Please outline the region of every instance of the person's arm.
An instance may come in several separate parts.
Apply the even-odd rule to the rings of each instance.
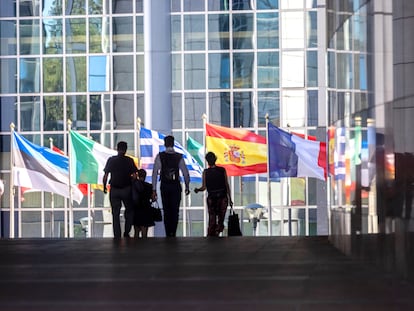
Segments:
[[[107,188],[106,188],[108,176],[108,172],[105,172],[103,178],[103,191],[106,195],[107,191]]]
[[[185,193],[186,195],[190,194],[189,186],[190,180],[189,170],[188,169],[183,158],[181,158],[179,164],[179,168],[181,171],[183,175],[185,186]]]
[[[194,189],[195,194],[196,193],[201,192],[206,190],[205,174],[205,170],[203,170],[202,179],[202,183],[201,187],[197,188]]]
[[[152,175],[152,199],[153,201],[157,200],[157,196],[156,191],[157,187],[158,175],[161,168],[161,164],[160,155],[158,154],[155,159],[154,162],[153,170]]]

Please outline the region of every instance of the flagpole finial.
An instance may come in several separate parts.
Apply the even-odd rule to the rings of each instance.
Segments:
[[[15,129],[15,125],[12,121],[10,124],[10,129],[13,131]]]
[[[207,116],[204,112],[202,115],[202,119],[205,120],[207,119]]]
[[[265,119],[268,120],[269,118],[269,114],[267,112],[265,115]]]
[[[142,121],[140,117],[136,117],[138,118],[135,120],[137,120],[137,124],[140,126],[141,125],[141,121]]]

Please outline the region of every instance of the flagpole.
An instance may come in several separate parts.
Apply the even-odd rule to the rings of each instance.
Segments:
[[[266,122],[266,137],[267,157],[267,187],[268,207],[268,235],[272,237],[272,214],[271,195],[271,184],[270,177],[269,150],[269,134],[268,136],[269,128],[269,116],[267,112],[265,116]]]
[[[10,186],[9,184],[10,192],[10,223],[9,234],[10,238],[14,238],[15,236],[15,217],[14,212],[15,214],[14,205],[14,195],[15,197],[14,189],[14,169],[13,171],[14,165],[14,133],[15,127],[14,122],[10,124],[11,135],[11,139],[10,158]]]
[[[203,126],[203,137],[204,155],[203,153],[204,168],[208,167],[206,165],[205,157],[207,149],[206,142],[206,125],[208,121],[206,113],[202,114]],[[208,215],[206,205],[206,195],[204,191],[203,193],[203,200],[204,220],[204,235],[207,235],[207,219]]]
[[[135,149],[136,149],[136,155],[138,159],[138,168],[141,168],[141,161],[140,148],[141,144],[140,140],[141,126],[141,119],[139,116],[137,119],[137,128],[138,134],[137,145]]]
[[[72,238],[74,237],[74,222],[73,207],[72,188],[72,184],[71,163],[71,136],[70,134],[72,122],[69,118],[67,122],[69,136],[68,134],[68,141],[69,149],[68,147],[69,167],[69,237]]]
[[[51,193],[51,217],[50,221],[51,225],[50,229],[51,237],[54,237],[54,193]],[[50,149],[53,150],[53,138],[50,137],[49,139],[50,145]]]

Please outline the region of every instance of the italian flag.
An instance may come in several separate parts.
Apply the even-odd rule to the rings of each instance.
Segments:
[[[71,174],[74,183],[97,184],[102,184],[102,181],[104,173],[104,168],[109,157],[117,154],[117,151],[106,147],[74,131],[70,131],[70,162]]]

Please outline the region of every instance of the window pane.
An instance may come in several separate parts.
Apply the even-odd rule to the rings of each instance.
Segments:
[[[185,121],[184,128],[203,128],[203,121],[202,116],[205,112],[206,102],[206,97],[205,93],[185,93],[185,105],[184,109],[185,113]]]
[[[1,70],[0,75],[0,93],[3,94],[12,93],[16,93],[17,87],[17,71],[16,73],[17,67],[17,63],[16,59],[0,59],[0,66]],[[24,78],[28,79],[30,76],[27,76]],[[34,81],[30,81],[30,83],[34,84]],[[21,84],[25,82],[26,81],[21,81]],[[28,72],[29,75],[33,72]],[[21,60],[21,64],[22,62],[24,60]],[[29,70],[32,68],[28,68]]]
[[[258,53],[257,56],[258,57],[257,64],[257,71],[258,75],[257,82],[259,88],[275,88],[279,87],[279,53],[275,52],[267,52],[265,53]]]
[[[230,62],[229,60],[230,56],[226,52],[222,54],[209,54],[209,82],[208,89],[230,88]]]
[[[113,9],[112,11],[114,14],[125,13],[131,13],[133,12],[133,8],[132,7],[133,1],[130,0],[126,1],[122,0],[118,0],[116,1],[112,1],[112,5]]]
[[[20,55],[27,55],[40,54],[40,35],[39,20],[21,20],[19,30],[20,28]]]
[[[183,128],[182,106],[182,98],[181,94],[173,94],[172,96],[172,100],[173,128]]]
[[[230,93],[226,92],[222,92],[220,93],[209,93],[209,101],[208,118],[209,122],[220,125],[230,127]]]
[[[144,50],[144,31],[143,18],[142,16],[138,16],[137,18],[136,16],[136,40],[137,40],[136,44],[136,48],[137,52],[143,52]]]
[[[109,51],[109,38],[108,40],[109,27],[108,18],[90,18],[89,21],[89,48],[91,53],[100,53],[104,52],[104,53]],[[104,24],[101,23],[104,21]]]
[[[175,90],[181,90],[182,86],[181,79],[182,68],[181,59],[181,54],[173,54],[172,57],[172,89]]]
[[[143,91],[145,86],[144,87],[145,68],[144,61],[145,63],[144,56],[145,55],[138,55],[136,59],[137,68],[136,72],[137,76],[137,90],[139,91]]]
[[[183,11],[185,12],[204,11],[204,0],[183,0],[183,7],[184,5]]]
[[[171,31],[172,33],[171,38],[171,42],[172,50],[175,51],[181,50],[181,17],[179,16],[171,16]]]
[[[307,126],[318,126],[318,91],[316,90],[312,90],[307,92],[308,96],[307,104],[308,110],[308,122]]]
[[[86,20],[83,18],[76,18],[74,19],[66,19],[66,53],[86,53]]]
[[[235,53],[233,56],[233,88],[250,88],[254,85],[252,83],[253,79],[253,75],[252,77],[253,72],[254,54],[252,53]]]
[[[308,51],[307,54],[307,86],[310,87],[314,87],[318,86],[318,58],[317,51]]]
[[[114,82],[113,89],[115,91],[127,91],[134,90],[133,81],[134,83],[133,74],[134,68],[133,59],[133,55],[124,55],[120,56],[113,56],[113,84]]]
[[[41,112],[40,99],[39,97],[34,97],[30,96],[28,97],[22,96],[20,99],[20,126],[22,131],[39,131],[40,129]]]
[[[113,17],[113,52],[133,52],[133,17]]]
[[[348,53],[338,53],[337,56],[337,73],[341,73],[337,75],[337,84],[338,82],[337,88],[342,89],[349,89],[353,87],[353,83],[352,58],[352,54]]]
[[[88,3],[88,10],[89,14],[103,14],[103,8],[109,8],[109,0],[89,0]]]
[[[284,49],[289,48],[304,48],[304,12],[283,12],[281,22],[282,20],[282,46]]]
[[[283,122],[282,126],[287,127],[288,125],[292,127],[305,127],[305,92],[302,90],[290,90],[288,91],[284,91],[282,100],[283,108]]]
[[[43,58],[43,92],[63,92],[63,58],[52,57],[54,58]]]
[[[45,16],[62,16],[62,0],[44,0],[43,3],[43,8],[42,15]]]
[[[80,96],[72,95],[67,97],[67,116],[72,122],[72,129],[81,130],[87,130],[87,117],[88,113],[87,96]]]
[[[234,96],[233,100],[234,112],[233,110],[234,116],[234,127],[249,127],[253,126],[253,122],[254,118],[253,112],[254,112],[252,104],[252,92],[237,92],[232,96]]]
[[[66,83],[66,92],[84,92],[87,90],[86,83],[86,57],[66,57],[66,76],[67,74]]]
[[[208,10],[211,11],[228,11],[229,9],[229,1],[232,1],[230,0],[208,0]]]
[[[260,49],[279,48],[279,17],[278,13],[261,13],[257,15],[257,47]]]
[[[307,47],[310,48],[315,48],[318,46],[317,33],[317,12],[315,11],[311,11],[307,13]]]
[[[304,6],[303,0],[280,0],[280,8],[283,9],[302,9]]]
[[[184,50],[205,50],[205,28],[204,15],[184,15]]]
[[[266,114],[268,114],[269,120],[273,125],[280,126],[280,103],[279,92],[275,91],[270,92],[258,92],[258,116],[259,126],[266,127]]]
[[[40,59],[36,58],[25,58],[20,60],[20,92],[27,93],[40,92]]]
[[[65,11],[67,15],[86,15],[86,0],[72,0],[70,1],[66,1],[66,9]]]
[[[274,9],[278,9],[278,0],[257,0],[257,9],[260,10]]]
[[[63,52],[62,32],[63,28],[61,19],[43,19],[43,50],[45,54],[62,54]]]
[[[49,131],[63,130],[65,127],[64,121],[63,96],[45,96],[43,104],[44,122],[44,130]]]
[[[6,21],[0,21],[0,55],[16,55],[17,50],[16,39],[16,21],[8,21],[4,20]]]
[[[232,23],[233,27],[233,49],[253,49],[253,14],[246,13],[244,14],[233,14],[233,19]]]
[[[251,4],[252,1],[250,0],[232,0],[232,9],[235,10],[250,10],[252,9]]]
[[[39,11],[40,3],[32,0],[20,0],[19,3],[19,12],[20,16],[39,16]],[[3,4],[5,1],[1,4],[1,8],[0,11],[3,11]],[[12,3],[14,8],[14,3],[10,2],[11,5]]]
[[[134,129],[135,122],[134,99],[133,94],[120,94],[118,95],[114,95],[114,129],[127,129],[131,130]]]
[[[184,56],[185,61],[184,68],[185,86],[184,84],[186,90],[195,89],[205,89],[206,85],[205,76],[205,65],[204,54],[189,54]]]
[[[90,121],[89,125],[91,130],[106,130],[111,128],[111,118],[110,107],[111,105],[108,94],[104,96],[100,95],[91,95],[89,98]],[[101,141],[101,139],[98,140]]]
[[[107,61],[107,56],[90,56],[89,59],[89,91],[108,91],[108,82],[109,78],[107,75],[108,70],[107,67],[108,66]]]
[[[283,52],[282,55],[282,79],[281,83],[282,87],[304,87],[304,51],[299,51],[295,52],[293,51],[291,52]],[[283,69],[288,69],[284,71]]]
[[[209,50],[229,50],[229,14],[213,14],[208,16],[208,34]]]

